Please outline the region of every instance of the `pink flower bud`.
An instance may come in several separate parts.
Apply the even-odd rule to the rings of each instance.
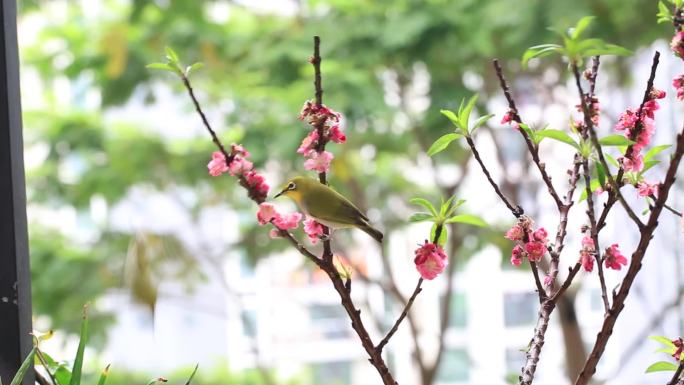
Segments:
[[[546,230],[542,226],[533,233],[533,238],[534,240],[539,242],[546,243],[547,241],[547,237],[548,235]]]

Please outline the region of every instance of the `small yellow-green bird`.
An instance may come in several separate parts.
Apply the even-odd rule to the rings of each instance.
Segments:
[[[274,197],[286,196],[293,200],[304,213],[327,227],[335,229],[355,227],[365,232],[379,242],[382,242],[383,234],[369,224],[369,219],[352,203],[338,192],[314,179],[308,177],[298,176],[289,180],[281,191]]]

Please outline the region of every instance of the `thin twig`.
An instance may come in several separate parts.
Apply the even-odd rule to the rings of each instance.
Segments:
[[[671,379],[667,384],[668,385],[677,385],[684,369],[684,361],[680,361],[680,363],[673,376]]]
[[[521,129],[519,130],[525,141],[533,161],[539,170],[542,178],[548,189],[549,194],[550,194],[559,210],[563,207],[563,203],[552,183],[551,178],[546,171],[545,164],[542,163],[539,157],[538,146],[536,146],[525,130]],[[513,120],[522,125],[522,121],[506,80],[504,76],[503,71],[499,63],[498,59],[494,59],[493,64],[502,89],[509,105],[510,112],[512,112]]]
[[[610,171],[609,166],[604,154],[590,116],[590,112],[585,99],[581,84],[579,71],[577,65],[574,63],[571,65],[579,95],[584,117],[584,123],[588,132],[593,145],[596,150],[599,160],[603,167],[607,178],[611,187],[611,193],[615,194],[618,200],[622,205],[628,215],[641,230],[644,225],[632,208],[627,203],[620,190],[621,185],[618,184]]]
[[[379,353],[381,353],[383,348],[389,341],[396,332],[399,326],[403,320],[407,315],[414,301],[418,294],[422,291],[421,287],[424,280],[421,276],[419,279],[415,289],[414,289],[413,293],[406,304],[401,314],[387,334],[378,344],[375,349]]]
[[[569,185],[568,190],[564,198],[565,199],[563,207],[560,211],[560,217],[559,224],[557,228],[555,243],[553,248],[550,252],[551,258],[550,273],[551,282],[555,282],[559,271],[560,255],[563,249],[565,236],[567,235],[567,230],[568,217],[571,209],[574,204],[573,198],[579,178],[579,170],[580,164],[579,160],[580,156],[577,152],[573,158],[573,168],[568,170],[569,178]],[[555,296],[552,293],[553,285],[549,285],[549,291],[546,295],[549,297]]]
[[[538,268],[536,262],[532,261],[529,261],[530,266],[532,271],[536,287],[539,294],[540,303],[544,301],[546,297],[546,293],[543,286],[539,275]]]
[[[660,55],[657,51],[654,55],[646,88],[637,115],[637,120],[635,124],[635,128],[641,127],[642,111],[645,104],[649,99],[650,90],[652,90]],[[613,191],[609,196],[607,201],[605,204],[597,223],[597,227],[600,232],[605,225],[607,217],[609,212],[618,199],[617,195]],[[624,185],[623,178],[624,174],[624,170],[621,166],[615,178],[620,188]],[[627,149],[626,154],[630,152],[631,144]],[[635,129],[633,134],[637,134],[637,129]],[[605,173],[609,174],[609,170],[607,168]],[[637,136],[632,135],[632,139]]]
[[[319,108],[323,105],[323,94],[321,70],[321,65],[322,59],[320,55],[320,36],[314,36],[314,54],[311,60],[314,70],[315,105]],[[323,225],[323,259],[331,261],[333,256],[331,248],[330,235],[330,230],[327,226]],[[326,142],[324,133],[325,119],[321,119],[315,123],[315,127],[318,132],[318,142],[316,150],[319,154],[325,151]],[[328,185],[326,172],[321,172],[318,174],[320,183]]]
[[[492,186],[496,193],[515,217],[518,218],[524,214],[523,208],[519,205],[514,206],[501,190],[497,183],[493,179],[491,175],[480,156],[475,144],[470,136],[466,136],[466,141],[470,147],[473,154],[490,184]]]
[[[600,253],[600,249],[594,208],[593,195],[591,189],[591,179],[587,159],[583,159],[582,165],[585,182],[585,189],[587,196],[587,214],[590,224],[590,235],[594,245],[594,254],[597,264],[598,275],[601,289],[601,293],[604,306],[604,311],[607,313],[610,307],[607,292]]]

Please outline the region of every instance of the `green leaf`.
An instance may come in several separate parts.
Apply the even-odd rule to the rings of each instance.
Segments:
[[[535,131],[532,130],[529,125],[528,125],[524,123],[520,123],[519,126],[528,136],[530,139],[534,141],[535,139]]]
[[[169,64],[167,63],[151,63],[146,65],[146,68],[151,69],[163,70],[173,72],[175,72],[175,68]]]
[[[200,69],[204,67],[204,64],[201,62],[196,62],[191,65],[186,67],[185,74],[187,76],[189,76],[191,72],[193,72]]]
[[[177,54],[171,47],[167,46],[166,48],[165,46],[166,58],[172,63],[177,63],[179,62],[179,58]]]
[[[428,210],[434,217],[438,216],[438,214],[436,210],[431,203],[427,200],[423,198],[416,197],[409,200],[410,203],[413,204],[422,206]]]
[[[658,17],[658,23],[664,22],[668,22],[672,20],[672,15],[670,11],[666,5],[661,1],[659,1],[658,6],[659,11],[656,16]]]
[[[34,360],[34,356],[36,351],[36,347],[33,347],[19,368],[17,372],[9,385],[20,385],[22,382],[27,372],[32,366]]]
[[[459,128],[461,128],[459,120],[455,113],[452,111],[443,109],[439,111],[441,112],[440,113],[447,117],[451,122]]]
[[[585,16],[578,21],[576,25],[572,30],[571,28],[570,35],[571,39],[576,40],[592,22],[594,18],[594,16]]]
[[[441,226],[441,231],[439,239],[437,240],[437,244],[441,246],[443,246],[446,244],[448,229],[446,226]],[[435,241],[436,231],[439,225],[438,223],[434,223],[431,229],[430,236],[430,241],[433,242]]]
[[[580,149],[578,143],[574,140],[565,132],[560,130],[552,129],[547,129],[541,130],[535,133],[536,136],[542,138],[550,138],[570,145],[576,149]]]
[[[640,172],[638,173],[641,175],[642,175],[647,171],[656,165],[660,163],[660,161],[658,160],[651,160],[644,162],[644,166]]]
[[[634,144],[634,142],[623,136],[618,134],[612,134],[599,139],[599,144],[606,146],[624,146]]]
[[[80,334],[80,338],[73,366],[71,372],[71,378],[68,385],[80,385],[81,381],[83,362],[84,356],[84,352],[88,337],[88,322],[87,311],[88,305],[84,305],[83,314]]]
[[[604,155],[607,161],[612,165],[617,168],[621,167],[620,166],[616,159],[610,155],[606,153],[604,153]]]
[[[187,381],[186,381],[185,385],[190,385],[190,384],[192,381],[198,370],[199,364],[196,364],[196,365],[193,371]]]
[[[595,165],[596,170],[599,182],[599,183],[603,188],[606,184],[606,175],[605,170],[603,166],[600,162],[596,162]]]
[[[676,365],[670,362],[663,361],[659,361],[651,365],[646,369],[646,373],[658,372],[663,371],[676,371],[678,367],[678,365]]]
[[[565,50],[559,45],[555,44],[546,44],[541,46],[531,47],[525,51],[521,60],[523,68],[526,68],[529,61],[534,58],[539,58],[551,55],[555,53],[561,53]],[[544,48],[538,48],[542,46]]]
[[[677,347],[673,347],[669,348],[660,348],[655,351],[655,352],[664,353],[671,355],[675,353],[677,349],[675,348]],[[650,211],[650,208],[648,208],[647,207],[646,212]],[[643,215],[646,213],[642,214]]]
[[[592,193],[596,191],[597,188],[601,187],[601,185],[598,179],[592,179],[590,183],[590,189]],[[587,199],[587,193],[586,188],[582,188],[582,191],[580,195],[579,202],[581,202]]]
[[[663,145],[655,146],[645,153],[643,158],[644,162],[646,162],[661,152],[671,147],[670,143],[665,145]]]
[[[652,340],[660,343],[668,347],[675,347],[675,346],[671,339],[668,338],[664,336],[649,336],[648,338]]]
[[[469,122],[469,118],[474,108],[478,98],[478,94],[474,94],[468,101],[465,107],[462,111],[459,111],[459,119],[463,127],[467,130]]]
[[[478,216],[467,214],[461,214],[448,218],[444,223],[461,223],[468,224],[481,227],[486,227],[488,226],[486,222]]]
[[[105,385],[108,376],[110,365],[108,364],[101,373],[97,385]]]
[[[624,56],[628,56],[632,54],[632,51],[620,46],[612,44],[605,44],[604,46],[586,50],[582,53],[586,56],[595,56],[599,55],[600,56],[607,55]]]
[[[452,215],[455,210],[463,204],[465,203],[465,200],[463,199],[458,199],[455,204],[453,204],[445,214],[446,217],[448,217]]]
[[[493,117],[496,115],[492,114],[488,114],[483,116],[482,116],[475,121],[473,126],[470,130],[470,134],[472,134],[480,127]]]
[[[435,141],[430,147],[427,152],[427,156],[432,156],[446,149],[451,142],[463,136],[457,133],[450,133],[442,136]]]
[[[435,216],[425,213],[414,213],[409,219],[410,222],[418,222],[429,221],[435,218],[433,217]]]

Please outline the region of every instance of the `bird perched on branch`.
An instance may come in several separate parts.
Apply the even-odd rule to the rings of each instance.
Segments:
[[[305,214],[331,229],[335,229],[355,227],[365,232],[381,243],[384,235],[369,224],[369,219],[352,203],[346,198],[331,188],[310,177],[297,176],[289,180],[275,197],[286,196],[293,200]]]

